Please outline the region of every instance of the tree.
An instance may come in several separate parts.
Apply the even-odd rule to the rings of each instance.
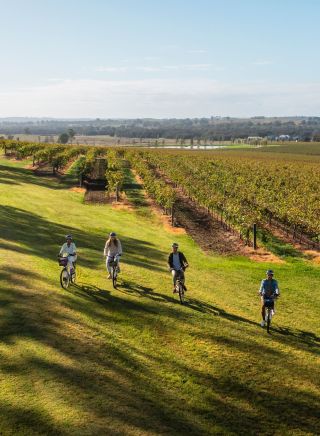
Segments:
[[[72,141],[75,135],[75,131],[71,128],[69,128],[67,132],[68,135],[70,140],[71,140],[71,144],[72,142]]]
[[[58,138],[58,142],[62,144],[66,144],[69,140],[69,137],[68,133],[61,133]]]

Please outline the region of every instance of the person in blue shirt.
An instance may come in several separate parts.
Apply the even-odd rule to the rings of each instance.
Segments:
[[[263,280],[262,281],[260,287],[259,293],[261,297],[261,303],[262,307],[261,312],[262,317],[261,326],[264,327],[265,325],[265,300],[268,299],[272,299],[273,301],[273,307],[272,305],[273,314],[275,313],[274,308],[274,300],[281,295],[280,294],[278,283],[273,277],[275,273],[271,270],[267,270],[266,274],[267,278]]]

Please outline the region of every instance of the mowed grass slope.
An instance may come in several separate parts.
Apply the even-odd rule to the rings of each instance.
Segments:
[[[319,267],[303,260],[289,259],[285,264],[273,265],[282,290],[271,336],[259,327],[259,300],[256,293],[268,265],[256,263],[243,258],[227,258],[205,255],[187,235],[174,234],[164,228],[159,218],[143,204],[133,210],[115,209],[110,206],[87,205],[83,203],[83,194],[71,191],[67,183],[55,179],[35,176],[24,167],[26,163],[2,159],[0,170],[0,260],[1,264],[0,301],[0,434],[148,435],[261,434],[317,434],[320,430],[318,417],[319,407]],[[165,264],[172,240],[178,241],[191,266],[187,272],[188,304],[183,308],[172,294],[171,280]],[[78,247],[78,284],[67,291],[61,290],[56,255],[66,233],[73,233]],[[112,229],[120,235],[124,250],[119,290],[114,290],[106,275],[102,254],[106,236]]]

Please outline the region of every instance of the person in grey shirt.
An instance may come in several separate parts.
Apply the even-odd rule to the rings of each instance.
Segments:
[[[168,261],[169,268],[172,273],[173,283],[173,293],[175,293],[175,286],[177,278],[177,273],[180,272],[182,281],[184,288],[185,292],[187,290],[185,284],[184,285],[185,280],[185,276],[184,273],[185,269],[189,266],[186,258],[182,252],[178,251],[178,247],[179,247],[177,243],[173,243],[172,246],[172,252],[169,254]]]

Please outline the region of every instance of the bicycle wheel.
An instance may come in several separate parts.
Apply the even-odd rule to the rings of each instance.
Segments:
[[[271,310],[268,306],[267,311],[267,332],[270,333],[271,316]]]
[[[179,287],[178,294],[179,292],[180,303],[183,304],[184,304],[185,298],[185,296],[183,286],[180,282],[178,286]]]
[[[112,280],[113,286],[116,290],[117,286],[117,267],[114,266],[112,269]]]
[[[66,269],[67,268],[63,268],[60,274],[60,283],[62,288],[67,289],[69,285],[70,279],[68,272]]]
[[[74,268],[74,271],[70,278],[71,283],[75,284],[76,282],[76,271]]]

